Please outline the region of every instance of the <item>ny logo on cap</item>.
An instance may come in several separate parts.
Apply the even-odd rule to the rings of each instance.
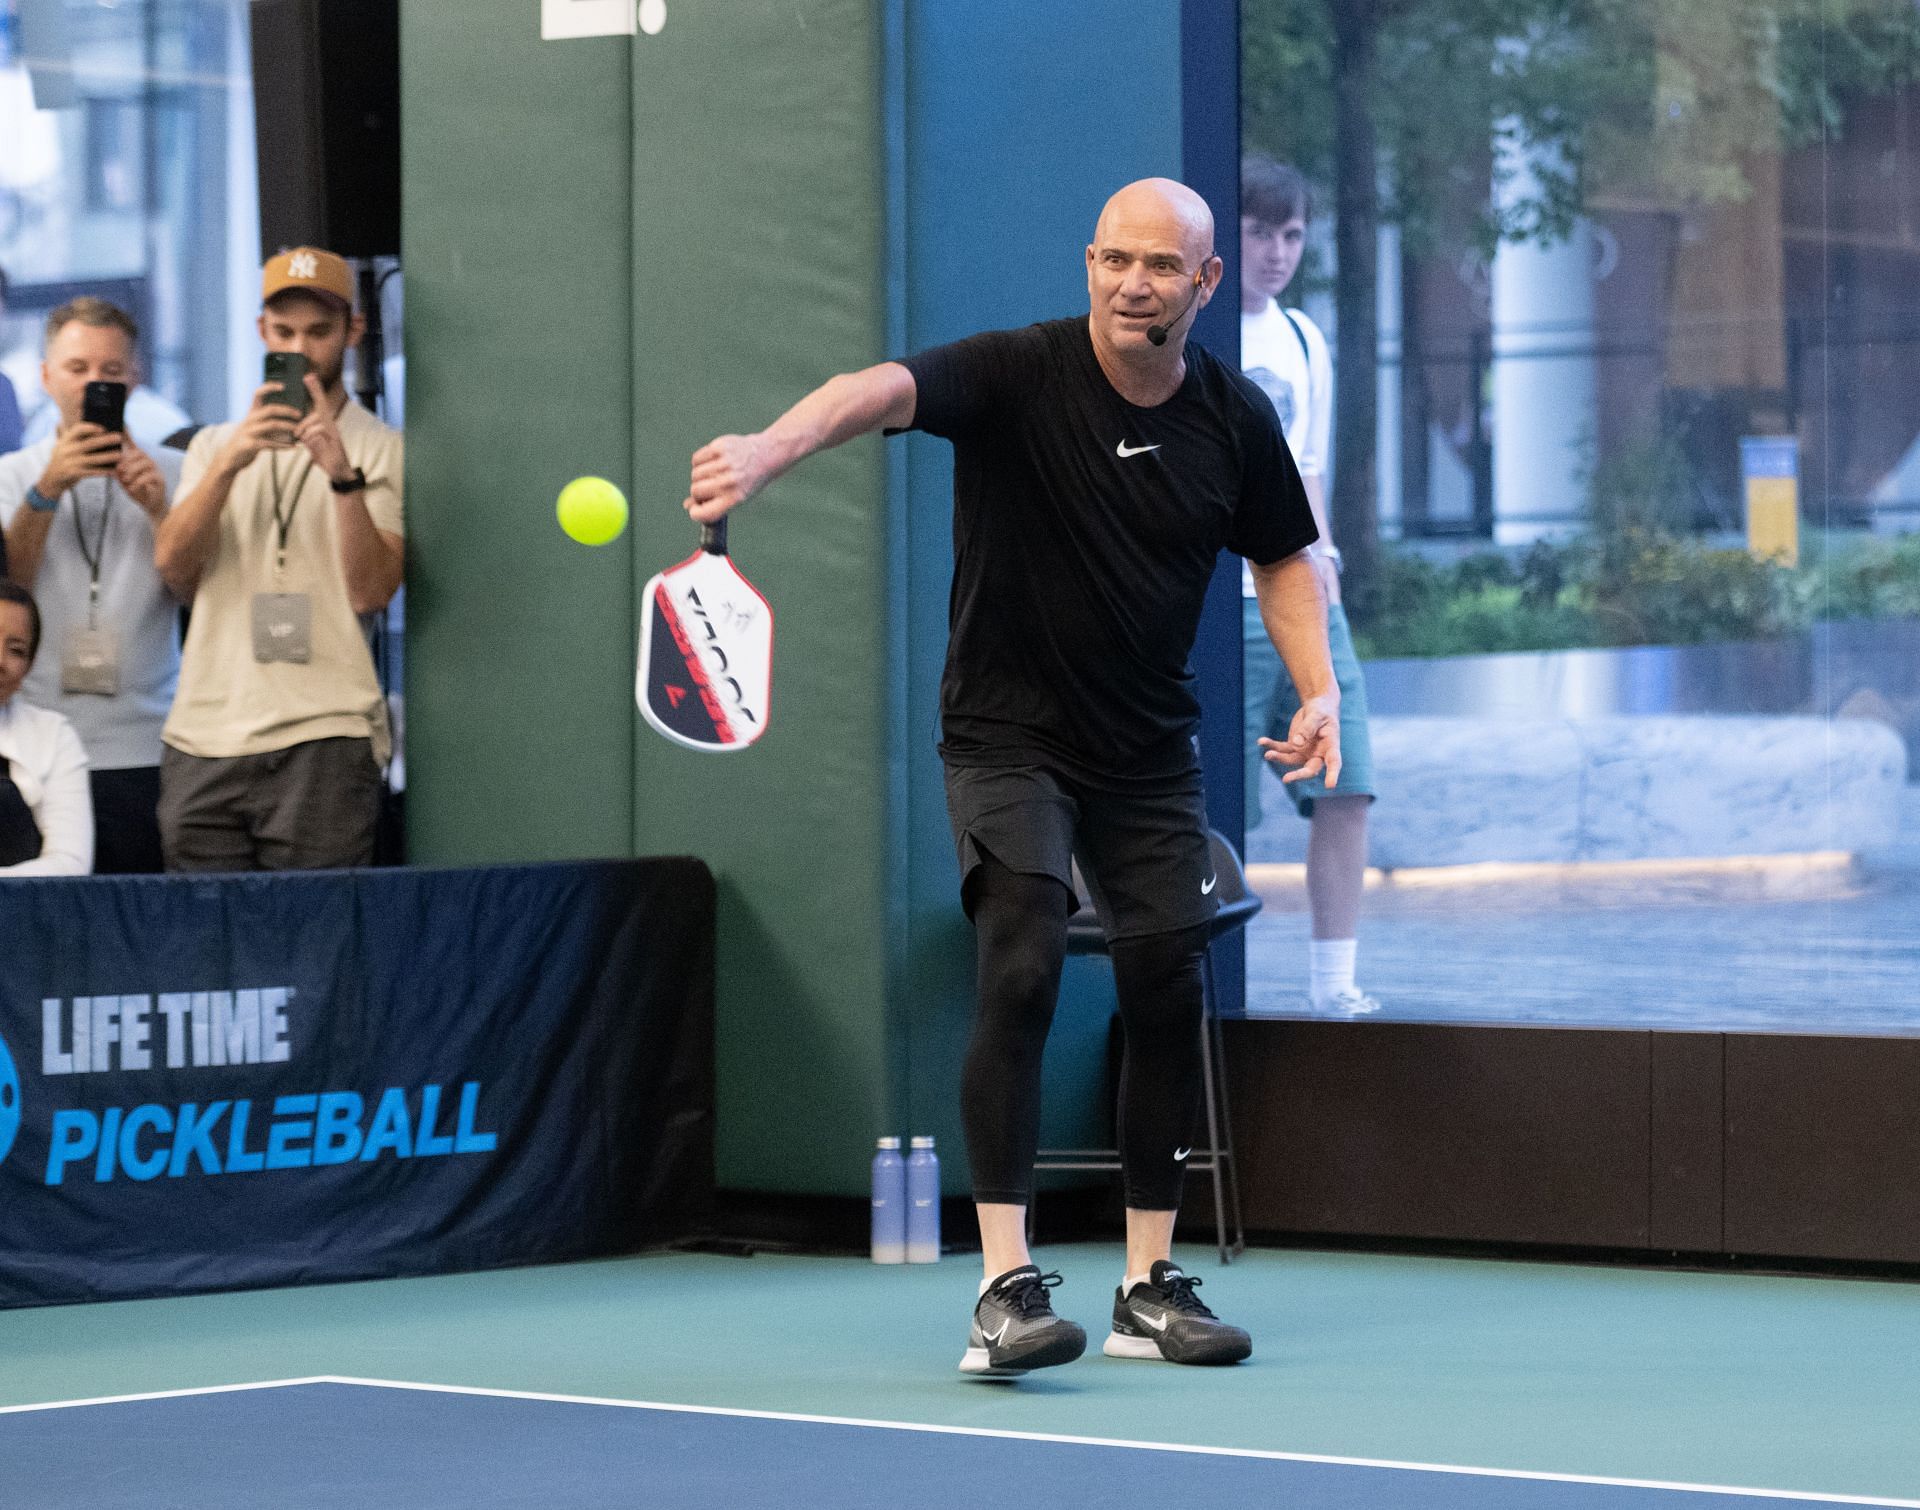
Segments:
[[[318,276],[317,262],[314,254],[307,252],[300,252],[290,255],[288,267],[288,277],[298,279],[312,279]]]

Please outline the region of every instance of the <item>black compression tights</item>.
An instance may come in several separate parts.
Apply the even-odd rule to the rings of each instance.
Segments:
[[[1071,899],[1063,886],[1048,877],[1017,874],[988,857],[969,878],[968,899],[977,934],[979,1003],[962,1076],[962,1113],[977,1202],[1028,1205],[1039,1129],[1042,1053],[1054,1011],[1065,953],[1065,923]],[[1125,1041],[1118,1112],[1118,1135],[1129,1208],[1171,1211],[1179,1206],[1184,1164],[1173,1156],[1191,1140],[1201,1098],[1202,961],[1208,930],[1200,927],[1116,942],[1111,950]]]

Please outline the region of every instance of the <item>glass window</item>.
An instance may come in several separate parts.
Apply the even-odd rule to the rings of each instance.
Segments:
[[[1243,174],[1243,362],[1273,393],[1344,559],[1326,572],[1354,646],[1347,739],[1354,780],[1304,820],[1279,782],[1250,761],[1248,861],[1270,907],[1249,936],[1250,1012],[1765,1030],[1920,1033],[1920,612],[1920,12],[1904,0],[1621,0],[1578,6],[1421,0],[1395,7],[1243,0],[1243,145],[1272,162]],[[1286,681],[1250,610],[1246,635],[1249,740],[1287,715]],[[1341,939],[1359,939],[1352,995],[1344,984]],[[1298,219],[1296,261],[1280,244]]]
[[[261,378],[261,345],[257,332],[261,261],[248,0],[0,0],[0,272],[5,274],[0,330],[0,452],[45,435],[56,421],[38,380],[45,316],[81,293],[107,298],[131,314],[140,327],[144,384],[128,399],[128,429],[147,448],[245,411]],[[400,278],[393,258],[377,264],[385,321],[383,418],[399,425],[403,376]],[[403,595],[381,617],[373,649],[399,725]],[[390,785],[404,786],[404,760],[397,752]]]
[[[102,295],[127,308],[141,326],[145,389],[130,407],[130,427],[150,445],[186,424],[219,420],[245,406],[257,369],[258,230],[246,0],[56,0],[28,5],[0,0],[0,263],[8,282],[0,329],[0,368],[14,388],[29,438],[53,423],[38,380],[42,322],[50,309],[82,292]]]

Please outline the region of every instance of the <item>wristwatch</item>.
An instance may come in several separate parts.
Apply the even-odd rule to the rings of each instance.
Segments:
[[[38,489],[37,485],[29,485],[23,499],[31,509],[38,512],[54,512],[60,504],[58,498],[49,498]]]
[[[356,466],[349,478],[342,480],[330,479],[330,487],[334,493],[343,495],[362,490],[366,487],[366,479],[362,470]]]

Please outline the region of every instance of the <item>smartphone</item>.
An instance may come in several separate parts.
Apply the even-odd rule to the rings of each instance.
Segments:
[[[111,432],[124,432],[124,411],[128,389],[125,383],[105,380],[88,382],[84,388],[81,420]]]
[[[310,409],[310,396],[303,382],[310,367],[305,356],[294,352],[269,352],[265,354],[264,379],[265,383],[278,385],[280,393],[266,395],[265,402],[284,405],[295,409],[304,418]]]

